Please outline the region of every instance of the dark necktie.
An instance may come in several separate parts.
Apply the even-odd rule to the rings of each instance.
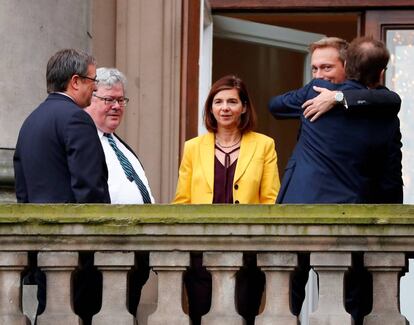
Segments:
[[[114,151],[123,169],[125,174],[129,181],[135,181],[136,184],[142,196],[144,204],[151,203],[151,200],[148,191],[146,187],[135,171],[131,163],[127,158],[117,146],[111,134],[105,133],[104,136],[106,136],[110,145]]]

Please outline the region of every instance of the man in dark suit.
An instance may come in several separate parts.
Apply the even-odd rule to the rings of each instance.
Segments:
[[[107,171],[104,154],[92,118],[82,109],[90,104],[92,94],[96,87],[96,63],[93,57],[83,52],[72,49],[64,49],[53,55],[48,61],[46,75],[48,97],[29,116],[24,122],[19,134],[14,157],[15,183],[17,201],[23,203],[110,203],[107,181]],[[29,264],[30,268],[23,281],[26,284],[38,284],[38,298],[39,302],[37,314],[42,313],[45,307],[45,278],[36,265],[36,255],[33,251],[29,256]],[[86,273],[93,273],[93,257],[80,255],[81,265],[85,259]],[[95,287],[91,287],[87,281],[80,281],[80,296],[91,291],[96,291]],[[74,299],[75,309],[79,304],[80,299]],[[99,306],[91,311],[96,313]]]
[[[71,49],[66,49],[58,52],[49,59],[46,73],[48,97],[25,119],[19,134],[14,159],[15,180],[17,201],[24,203],[110,203],[107,182],[107,172],[104,154],[96,133],[96,128],[90,116],[81,109],[90,104],[92,93],[96,89],[95,79],[96,67],[94,58],[88,54]]]
[[[401,150],[399,123],[397,115],[401,104],[398,95],[380,86],[381,74],[388,62],[389,55],[385,45],[380,46],[375,40],[364,39],[363,45],[358,44],[358,39],[351,43],[352,51],[347,53],[347,63],[345,67],[348,79],[344,83],[336,84],[320,79],[315,79],[301,89],[272,98],[269,105],[270,112],[278,117],[297,114],[301,116],[302,127],[298,142],[286,168],[277,202],[284,203],[402,203]],[[335,94],[339,94],[338,105],[314,122],[309,121],[303,114],[302,104],[318,95],[313,86],[336,90]],[[347,95],[347,109],[343,106],[344,94],[349,90],[367,91],[366,100],[357,100],[354,104]],[[388,109],[377,109],[381,101],[388,103]],[[365,62],[357,57],[363,54]],[[372,44],[373,49],[364,44]],[[376,95],[369,94],[374,91]]]
[[[348,80],[341,84],[341,77],[331,81],[316,79],[301,89],[272,98],[269,104],[270,110],[275,117],[286,117],[301,116],[302,129],[296,146],[286,168],[277,202],[282,203],[402,203],[401,151],[401,137],[397,114],[400,107],[400,100],[397,94],[391,92],[379,85],[381,77],[389,59],[389,53],[383,43],[369,38],[360,38],[353,41],[346,53],[347,63],[345,69]],[[346,298],[345,307],[352,315],[356,324],[362,324],[363,318],[370,310],[372,301],[367,293],[370,289],[370,276],[363,270],[362,261],[358,256],[354,256],[355,265],[346,282]],[[304,295],[303,287],[307,279],[308,263],[304,262],[293,278],[293,313],[299,314]],[[315,89],[328,99],[322,112],[313,122],[307,119],[318,110],[305,117],[302,106],[312,106],[317,95]],[[328,112],[326,108],[336,101],[338,105]]]

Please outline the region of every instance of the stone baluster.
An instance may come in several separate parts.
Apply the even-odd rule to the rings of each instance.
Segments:
[[[240,325],[244,324],[244,318],[237,313],[235,303],[235,274],[243,264],[242,260],[243,256],[241,252],[206,252],[203,257],[203,265],[212,273],[212,302],[210,311],[202,317],[201,325],[215,325],[219,324],[232,325]]]
[[[182,325],[190,325],[190,318],[184,312],[182,308],[183,273],[190,264],[190,257],[188,252],[150,252],[150,265],[158,275],[158,305],[156,311],[148,317],[147,325],[163,325],[167,324]]]
[[[19,325],[27,325],[28,320],[21,310],[21,274],[28,261],[27,252],[0,252],[0,324]]]
[[[110,325],[114,324],[125,325],[131,325],[135,324],[135,320],[134,316],[130,314],[127,308],[127,276],[128,272],[134,264],[134,252],[96,252],[94,258],[94,265],[102,272],[103,280],[102,305],[101,309],[98,314],[93,317],[92,322],[95,325]]]
[[[404,325],[408,324],[406,318],[400,314],[399,307],[399,274],[405,265],[405,258],[404,253],[376,253],[365,253],[364,258],[365,267],[372,273],[373,279],[373,308],[370,314],[365,317],[364,321],[364,325],[381,325],[385,324],[390,325]]]
[[[298,319],[290,311],[290,275],[298,264],[297,254],[289,253],[259,253],[257,256],[257,264],[266,275],[266,304],[263,313],[257,316],[255,322],[256,325],[275,325],[279,324],[284,325],[298,325]]]
[[[309,325],[336,325],[340,324],[343,325],[352,324],[352,316],[346,312],[344,306],[344,274],[352,264],[351,255],[350,253],[343,253],[339,252],[335,253],[328,253],[319,252],[317,253],[311,253],[310,260],[311,265],[317,273],[319,278],[319,298],[318,307],[316,311],[309,316]]]
[[[38,265],[46,275],[46,310],[37,319],[37,325],[50,325],[63,324],[67,325],[74,324],[79,324],[79,317],[71,310],[71,272],[75,269],[78,264],[78,252],[40,252],[38,255]]]

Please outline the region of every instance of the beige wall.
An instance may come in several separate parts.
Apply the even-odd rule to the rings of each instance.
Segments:
[[[176,185],[178,164],[180,71],[181,31],[181,0],[108,0],[104,1],[94,0],[93,9],[93,52],[98,60],[98,65],[115,66],[126,74],[128,81],[127,94],[131,101],[124,116],[124,120],[117,131],[137,153],[143,164],[153,192],[157,202],[166,203],[171,201]]]
[[[15,148],[18,132],[23,121],[27,116],[46,96],[46,88],[45,73],[47,60],[53,53],[62,48],[72,47],[89,50],[91,40],[88,34],[90,29],[90,0],[38,0],[34,1],[26,0],[0,0],[0,33],[1,37],[0,56],[0,99],[1,103],[0,110],[0,148]]]
[[[4,148],[14,148],[21,124],[28,115],[46,96],[45,73],[47,60],[57,49],[72,47],[90,51],[96,56],[99,66],[115,66],[125,73],[129,82],[127,92],[131,100],[124,120],[118,132],[135,150],[144,165],[156,201],[166,203],[171,201],[175,189],[178,171],[179,111],[181,44],[181,0],[0,0],[0,32],[2,36],[2,45],[0,49],[0,100],[0,128],[2,132],[0,139],[0,180],[12,178],[11,155]]]

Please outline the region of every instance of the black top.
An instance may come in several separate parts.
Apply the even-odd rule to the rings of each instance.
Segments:
[[[217,146],[214,147],[225,154],[225,165],[222,164],[217,157],[215,157],[214,174],[214,184],[213,203],[233,203],[233,183],[235,171],[237,163],[237,158],[230,166],[230,154],[240,149],[240,146],[231,151],[227,153],[222,150]]]

